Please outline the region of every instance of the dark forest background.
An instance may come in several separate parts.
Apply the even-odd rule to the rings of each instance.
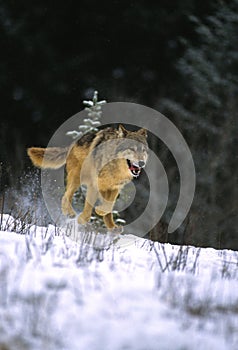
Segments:
[[[99,97],[110,102],[124,101],[144,104],[161,112],[172,120],[184,136],[193,154],[197,176],[197,185],[195,198],[189,217],[178,232],[168,235],[166,231],[166,224],[175,206],[179,183],[179,175],[172,156],[166,148],[160,145],[158,152],[168,174],[171,192],[169,206],[166,215],[150,234],[151,238],[175,243],[238,249],[238,191],[237,187],[238,167],[238,125],[237,121],[238,103],[238,1],[159,0],[155,1],[92,1],[88,0],[50,1],[9,1],[0,1],[0,77],[1,119],[0,123],[1,199],[6,196],[18,206],[24,191],[24,182],[31,183],[34,197],[40,186],[32,174],[32,167],[26,155],[26,147],[34,145],[45,146],[56,129],[67,119],[83,109],[82,100],[91,98],[95,89],[99,90]],[[6,211],[10,209],[10,204],[5,204]],[[13,188],[18,198],[13,197]]]

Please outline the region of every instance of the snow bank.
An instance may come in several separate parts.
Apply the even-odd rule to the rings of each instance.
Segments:
[[[29,234],[22,235],[7,231],[0,232],[0,347],[5,345],[10,349],[57,349],[78,350],[82,349],[99,350],[114,350],[131,349],[135,350],[200,349],[237,349],[238,339],[238,295],[237,268],[238,256],[236,252],[175,246],[150,242],[131,235],[122,237],[114,244],[104,250],[96,247],[71,240],[52,226],[47,227],[29,227]]]

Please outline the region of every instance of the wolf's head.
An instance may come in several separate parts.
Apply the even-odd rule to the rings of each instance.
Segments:
[[[147,130],[142,128],[137,131],[130,131],[126,129],[121,125],[119,124],[118,135],[122,140],[117,148],[117,156],[118,156],[127,160],[128,168],[131,173],[132,177],[138,177],[140,173],[142,168],[144,168],[148,157]]]

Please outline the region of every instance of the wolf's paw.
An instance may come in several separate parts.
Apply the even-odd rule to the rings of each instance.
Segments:
[[[114,227],[110,229],[111,232],[116,234],[120,234],[123,233],[124,229],[123,226],[121,226],[115,225]]]
[[[91,216],[87,217],[82,213],[78,216],[77,222],[78,220],[78,223],[84,225],[89,221],[90,217]]]
[[[73,209],[69,208],[65,209],[65,208],[63,209],[62,207],[62,211],[64,215],[70,218],[75,218],[76,214],[76,213]]]
[[[69,218],[74,218],[76,216],[76,212],[74,210],[72,206],[69,202],[69,201],[64,198],[62,200],[62,205],[61,210],[62,208],[62,213],[66,216],[71,217]]]
[[[70,210],[64,210],[62,209],[63,214],[68,217],[71,218],[75,218],[76,214],[74,210],[72,209],[73,210],[68,209]]]

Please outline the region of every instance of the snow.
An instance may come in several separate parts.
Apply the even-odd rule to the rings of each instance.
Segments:
[[[122,236],[116,241],[113,236],[109,236],[105,249],[95,244],[72,240],[64,234],[64,230],[56,230],[54,226],[45,227],[29,226],[27,234],[18,234],[12,230],[19,231],[13,218],[4,214],[1,225],[9,230],[0,232],[0,349],[5,345],[7,349],[52,349],[79,350],[83,349],[98,350],[122,350],[215,349],[237,349],[238,341],[238,287],[237,274],[238,256],[237,252],[225,250],[219,251],[209,248],[184,247],[155,243],[132,235]]]

